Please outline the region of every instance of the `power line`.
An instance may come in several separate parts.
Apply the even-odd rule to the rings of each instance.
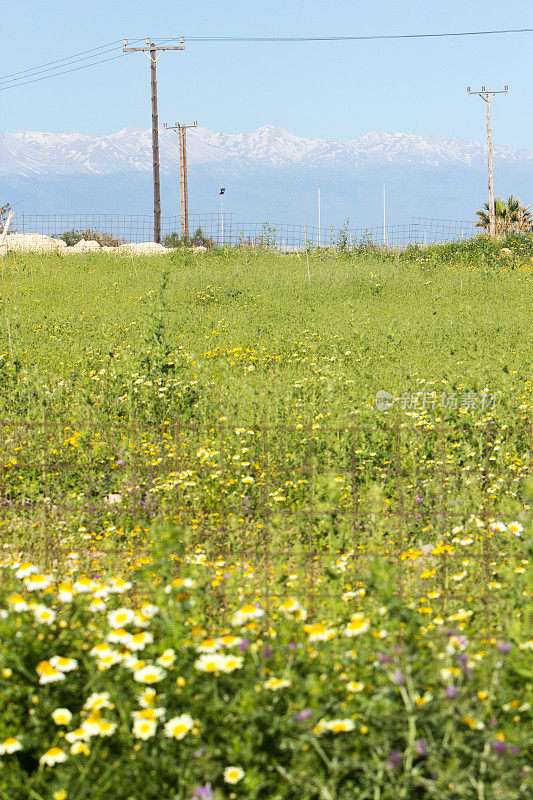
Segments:
[[[515,29],[498,29],[494,30],[409,34],[390,34],[351,36],[316,36],[266,37],[228,36],[210,37],[187,37],[185,41],[200,43],[289,43],[393,40],[500,35],[533,32],[533,28],[519,28]],[[0,89],[2,91],[37,82],[101,64],[122,57],[123,53],[109,58],[96,60],[80,66],[54,72],[62,66],[70,67],[74,64],[100,56],[117,49],[115,41],[72,55],[0,77]],[[161,38],[162,43],[177,41],[182,37]],[[82,57],[94,52],[94,56]],[[46,72],[53,73],[48,75],[42,75]],[[132,41],[141,41],[140,37]]]
[[[119,55],[111,57],[70,69],[54,73],[54,74],[44,76],[11,84],[6,86],[0,86],[0,91],[4,91],[21,86],[37,82],[84,69],[124,57],[124,53],[120,53]]]
[[[110,47],[110,49],[104,50],[110,45],[103,45],[98,48],[94,48],[94,51],[103,50],[93,56],[89,56],[85,58],[76,58],[76,56],[82,56],[85,51],[62,59],[58,59],[57,62],[48,62],[51,64],[57,63],[57,67],[51,67],[47,69],[42,69],[35,67],[32,71],[29,69],[11,75],[21,75],[21,78],[13,78],[11,82],[7,79],[11,76],[5,76],[0,79],[0,83],[7,84],[0,87],[0,91],[5,90],[51,78],[90,67],[113,60],[123,56],[122,47],[120,47],[120,54],[106,59],[100,59],[84,65],[59,71],[52,71],[62,66],[69,67],[73,64],[103,55],[107,53],[116,51],[119,47]],[[176,40],[173,38],[162,39],[163,43]],[[38,77],[42,72],[52,72],[52,74]],[[70,59],[76,59],[69,62],[71,63],[61,65],[61,63]],[[142,41],[138,38],[131,41],[135,42]],[[119,43],[122,45],[122,39]],[[29,73],[24,76],[23,73]],[[47,65],[40,65],[44,67]]]
[[[0,77],[0,82],[11,78],[15,78],[26,73],[31,73],[55,65],[59,65],[66,61],[77,59],[81,56],[85,56],[89,53],[97,53],[99,56],[103,54],[97,52],[108,48],[117,49],[122,40],[115,40],[115,41],[104,44],[97,47],[79,52],[72,55],[38,65],[34,67],[25,69],[20,71],[8,74]]]
[[[80,62],[89,61],[92,62],[85,66],[90,66],[94,63],[100,63],[100,61],[92,61],[98,56],[102,56],[117,51],[118,47],[114,47],[105,49],[98,53],[97,56],[91,55],[75,59],[66,64],[59,64],[41,69],[35,68],[33,71],[25,70],[26,74],[18,78],[14,77],[0,78],[0,84],[10,84],[17,85],[26,79],[32,78],[43,73],[52,72],[55,74],[56,70],[62,66],[71,68],[72,66]]]
[[[314,42],[359,41],[384,40],[432,38],[478,36],[518,33],[528,33],[533,32],[533,28],[520,28],[518,29],[503,29],[480,31],[470,31],[412,34],[378,35],[342,36],[309,36],[267,37],[228,36],[214,37],[184,37],[189,42],[204,42],[208,43],[227,42],[249,42],[264,43],[277,42],[281,43]]]

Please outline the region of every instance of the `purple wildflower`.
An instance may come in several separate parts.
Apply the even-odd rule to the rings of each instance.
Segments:
[[[502,653],[508,653],[510,652],[512,648],[512,644],[508,642],[498,642],[497,645],[497,649]]]
[[[459,663],[463,669],[466,677],[469,678],[472,676],[472,670],[468,665],[469,657],[465,654],[459,653],[456,654],[456,658]]]
[[[399,685],[403,685],[405,681],[402,671],[399,669],[393,673],[391,674],[391,678],[395,683]]]
[[[388,757],[387,766],[391,770],[395,768],[400,765],[403,759],[403,755],[401,751],[397,750],[393,750]]]
[[[245,638],[243,638],[243,639],[239,645],[239,650],[243,651],[246,650],[249,644],[249,640]]]
[[[425,741],[423,740],[417,740],[415,743],[415,750],[418,755],[425,757],[427,754],[427,745]]]
[[[214,800],[214,794],[210,783],[205,785],[196,787],[194,791],[192,800]]]
[[[294,719],[297,721],[303,721],[307,719],[312,716],[312,711],[309,709],[305,709],[295,714]]]
[[[496,740],[492,742],[492,747],[495,753],[499,754],[503,754],[506,750],[506,745],[504,741],[498,740]]]
[[[452,684],[450,684],[445,687],[444,691],[444,695],[447,699],[451,699],[456,698],[458,694],[458,689]]]

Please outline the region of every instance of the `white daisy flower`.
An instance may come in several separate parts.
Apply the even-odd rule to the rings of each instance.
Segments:
[[[232,784],[236,784],[242,780],[245,775],[245,771],[238,766],[228,766],[224,771],[223,775],[225,783]]]
[[[51,609],[45,606],[40,604],[35,605],[30,608],[35,617],[36,621],[47,624],[51,625],[55,621],[56,617],[56,613]]]
[[[156,663],[163,667],[170,667],[175,663],[176,654],[174,650],[169,648],[163,652],[163,654],[156,659]]]
[[[18,751],[22,750],[22,746],[20,742],[17,738],[13,737],[9,737],[3,741],[0,745],[0,755],[8,754],[12,754]]]
[[[343,635],[349,637],[356,637],[368,631],[370,627],[370,620],[361,613],[353,614],[351,621],[343,630]]]
[[[22,562],[19,566],[15,574],[18,579],[23,579],[39,572],[38,567],[30,562]]]
[[[137,738],[144,740],[147,740],[155,735],[157,727],[157,722],[153,719],[148,719],[140,718],[134,720],[132,728],[133,735]]]
[[[164,726],[164,734],[165,736],[179,740],[183,739],[195,724],[193,718],[188,714],[184,714],[173,718],[167,721]]]
[[[158,666],[152,666],[148,665],[134,671],[133,677],[136,682],[148,684],[152,684],[157,683],[164,679],[167,674],[165,670]]]
[[[59,763],[66,761],[68,757],[64,751],[57,747],[52,747],[41,756],[38,762],[47,766],[51,767]]]
[[[264,615],[264,610],[251,604],[246,604],[233,614],[231,622],[232,626],[243,626],[248,622],[261,617]]]
[[[51,716],[53,720],[56,725],[61,726],[70,724],[72,718],[72,714],[69,709],[63,708],[57,708],[52,712]]]
[[[120,608],[113,611],[110,611],[107,616],[110,627],[114,629],[122,628],[130,624],[134,621],[135,614],[131,609],[125,608]]]
[[[106,691],[101,693],[92,693],[85,702],[83,708],[92,712],[97,712],[103,709],[108,709],[112,710],[114,708],[114,704],[110,700],[110,694]]]
[[[49,659],[49,662],[53,667],[61,672],[69,672],[75,670],[78,666],[78,660],[71,658],[58,656],[54,656]]]

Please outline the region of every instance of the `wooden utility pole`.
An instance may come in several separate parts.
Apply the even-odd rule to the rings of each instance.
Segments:
[[[159,144],[158,133],[158,116],[156,63],[157,59],[156,53],[159,51],[170,50],[184,50],[183,37],[179,46],[157,46],[146,37],[145,43],[146,47],[128,48],[126,39],[123,40],[123,52],[144,52],[149,53],[151,69],[151,94],[153,173],[154,207],[154,240],[157,244],[161,242],[161,209],[160,186]]]
[[[187,168],[186,135],[186,129],[197,127],[198,124],[196,120],[192,125],[187,125],[176,122],[174,126],[170,126],[164,122],[163,128],[178,131],[179,141],[180,175],[180,198],[181,220],[181,237],[189,237],[188,195]]]
[[[479,95],[486,103],[487,146],[488,168],[488,183],[489,199],[488,203],[489,215],[489,232],[491,237],[496,236],[496,222],[494,192],[493,163],[493,157],[492,144],[490,104],[495,95],[501,93],[508,94],[508,86],[506,85],[503,90],[493,91],[488,91],[485,86],[482,86],[481,91],[471,91],[470,87],[466,87],[468,95]]]

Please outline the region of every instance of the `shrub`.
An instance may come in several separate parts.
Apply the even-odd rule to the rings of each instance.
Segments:
[[[213,239],[205,235],[202,231],[201,227],[198,227],[192,236],[181,236],[178,232],[173,232],[165,237],[164,237],[163,242],[164,246],[174,248],[203,246],[207,248],[212,248],[214,245]]]
[[[11,207],[9,203],[4,204],[6,205],[0,206],[0,226],[2,229],[4,225],[11,210]]]
[[[91,241],[95,241],[102,246],[117,247],[122,244],[126,240],[115,237],[111,234],[99,232],[93,229],[82,230],[76,229],[72,229],[55,236],[63,241],[69,246],[73,246],[82,240]]]

